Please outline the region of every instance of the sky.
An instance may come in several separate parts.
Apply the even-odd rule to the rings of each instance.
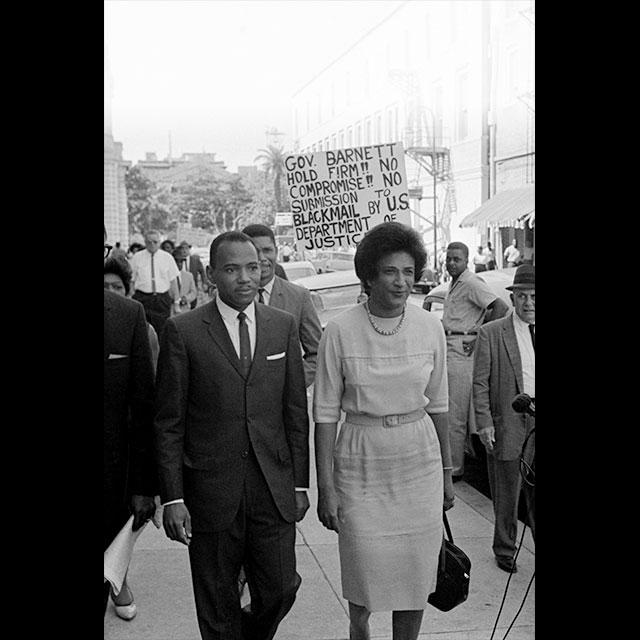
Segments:
[[[259,150],[267,145],[266,130],[275,127],[284,134],[284,148],[292,148],[291,96],[315,75],[402,4],[401,0],[203,0],[197,1],[105,0],[105,41],[112,81],[112,131],[115,140],[123,143],[123,158],[135,162],[144,158],[146,152],[155,152],[160,160],[168,155],[170,131],[172,157],[179,157],[182,153],[207,151],[226,163],[228,171],[236,172],[238,165],[252,165]]]

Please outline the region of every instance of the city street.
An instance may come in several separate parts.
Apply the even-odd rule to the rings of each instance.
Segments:
[[[118,619],[110,602],[105,618],[104,640],[199,640],[186,546],[168,540],[163,532],[150,524],[146,527],[137,543],[129,573],[130,582],[138,607],[138,615],[131,623]],[[493,530],[493,514],[490,500],[463,481],[456,484],[456,505],[448,514],[455,543],[466,552],[472,561],[470,595],[466,602],[449,612],[441,612],[427,605],[419,638],[423,640],[490,640],[509,575],[496,566],[491,549]],[[299,573],[302,577],[302,584],[293,607],[278,629],[275,640],[342,640],[348,638],[347,603],[341,596],[337,535],[321,526],[316,514],[315,468],[312,467],[311,507],[297,529],[296,547]],[[522,601],[535,568],[535,546],[528,529],[517,560],[519,571],[511,577],[507,595],[494,638],[499,640],[503,637]],[[511,640],[534,640],[535,579],[522,609],[507,637]],[[391,640],[391,613],[374,613],[371,617],[371,639]],[[523,532],[519,523],[518,541]]]

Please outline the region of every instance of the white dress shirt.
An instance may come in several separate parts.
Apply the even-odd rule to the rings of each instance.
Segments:
[[[263,287],[259,287],[264,289],[263,294],[264,305],[269,305],[273,287],[274,286],[275,276]],[[259,294],[257,294],[255,299],[257,302],[259,298]]]
[[[523,392],[535,399],[535,353],[529,329],[529,324],[520,319],[515,312],[512,315],[514,328],[520,353],[522,365],[524,387]]]
[[[179,275],[179,271],[173,256],[167,252],[160,249],[153,254],[153,262],[155,281],[155,293],[163,293],[169,291],[170,287],[170,282]],[[153,288],[151,266],[151,253],[146,249],[137,252],[133,255],[130,262],[132,269],[132,281],[136,289],[146,293],[153,293]]]
[[[221,315],[238,357],[240,357],[240,344],[239,327],[240,323],[238,317],[239,311],[231,307],[222,301],[219,295],[216,295],[215,299],[217,307]],[[256,336],[255,304],[250,304],[244,310],[249,334],[252,359],[255,352]]]

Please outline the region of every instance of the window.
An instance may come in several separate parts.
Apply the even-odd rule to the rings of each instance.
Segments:
[[[336,149],[337,147],[337,139],[335,134],[334,133],[331,137],[331,149]]]
[[[383,138],[382,129],[382,118],[381,114],[377,114],[376,117],[375,134],[375,138],[373,142],[377,144],[381,143]]]
[[[339,148],[344,148],[345,138],[344,132],[342,129],[339,133]]]
[[[361,132],[361,125],[359,122],[356,126],[355,134],[355,138],[354,145],[357,147],[361,146],[361,141],[362,137]]]
[[[348,127],[347,132],[347,147],[351,147],[353,146],[353,142],[352,127]]]
[[[393,113],[390,108],[387,112],[387,139],[391,142],[395,141],[395,133],[393,129]]]
[[[324,148],[325,150],[329,150],[330,149],[329,144],[329,139],[327,136],[324,141]]]
[[[372,119],[368,118],[365,122],[365,133],[363,143],[365,145],[369,145],[372,143],[371,136],[372,132],[371,131],[371,120]]]
[[[322,141],[319,141],[317,144],[318,151],[323,151],[323,145]]]
[[[465,70],[457,72],[456,83],[456,140],[459,141],[466,139],[469,132],[469,116],[468,93],[468,72]]]

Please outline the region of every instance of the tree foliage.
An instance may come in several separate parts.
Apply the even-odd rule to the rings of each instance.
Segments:
[[[166,194],[159,191],[154,182],[144,175],[137,166],[127,168],[125,175],[125,184],[127,199],[130,232],[143,234],[150,229],[162,230],[166,227],[170,216],[170,203]]]
[[[267,177],[272,179],[273,185],[273,189],[277,211],[284,211],[283,206],[287,201],[286,193],[283,189],[283,185],[285,172],[284,160],[286,155],[283,149],[274,145],[268,145],[266,149],[258,149],[259,153],[254,160],[254,162],[260,162]]]

